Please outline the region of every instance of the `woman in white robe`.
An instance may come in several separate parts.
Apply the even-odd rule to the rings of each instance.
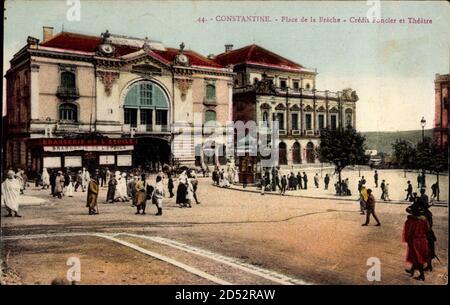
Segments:
[[[122,191],[122,176],[120,172],[121,171],[116,171],[115,174],[115,178],[117,182],[117,183],[114,196],[114,201],[124,201],[124,194]]]
[[[22,217],[18,214],[19,206],[19,199],[21,187],[20,182],[14,178],[15,175],[13,171],[8,171],[7,175],[7,179],[2,183],[1,194],[1,201],[3,206],[4,204],[8,212],[7,217],[15,216],[16,217]],[[14,216],[13,214],[14,211]]]
[[[45,189],[49,188],[50,184],[50,178],[49,174],[47,170],[47,168],[43,168],[43,171],[41,176],[42,184],[42,188]]]
[[[74,183],[72,175],[69,174],[69,180],[67,185],[65,189],[65,196],[69,197],[73,197],[74,185]]]

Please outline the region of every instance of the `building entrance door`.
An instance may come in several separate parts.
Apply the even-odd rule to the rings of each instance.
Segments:
[[[135,167],[140,166],[145,169],[151,171],[161,170],[164,164],[170,165],[172,161],[172,156],[170,144],[167,140],[159,138],[153,137],[141,137],[136,139],[138,140],[133,153],[133,163]]]

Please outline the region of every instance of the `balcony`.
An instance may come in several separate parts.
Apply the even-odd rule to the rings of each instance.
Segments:
[[[79,123],[71,121],[60,121],[56,124],[56,128],[55,131],[64,132],[76,132],[80,131],[80,127]]]
[[[209,106],[215,106],[217,105],[217,101],[216,98],[210,98],[204,97],[203,104]]]
[[[60,98],[65,99],[67,98],[72,99],[76,99],[80,97],[79,91],[77,87],[70,87],[62,86],[58,86],[57,92],[57,96]]]

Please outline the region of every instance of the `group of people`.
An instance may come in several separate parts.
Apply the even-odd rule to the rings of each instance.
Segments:
[[[47,168],[43,168],[42,174],[40,175],[40,179],[37,179],[36,186],[42,186],[42,189],[46,189],[50,188],[52,196],[60,199],[64,196],[73,197],[73,193],[77,191],[80,186],[83,192],[85,192],[88,186],[90,179],[90,175],[89,171],[83,168],[77,172],[76,177],[69,169],[59,170],[51,170],[49,174]]]
[[[229,165],[227,166],[227,170],[226,172],[224,168],[220,169],[217,165],[215,168],[212,173],[212,176],[213,184],[224,188],[228,188],[233,184],[237,183],[238,181],[238,169],[233,166]]]
[[[197,204],[201,204],[197,197],[198,181],[196,174],[194,170],[184,170],[179,176],[178,180],[178,184],[176,194],[176,202],[180,208],[192,208],[193,201]]]

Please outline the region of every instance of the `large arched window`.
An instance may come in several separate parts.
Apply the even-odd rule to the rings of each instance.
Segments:
[[[77,105],[70,103],[64,103],[60,105],[59,110],[59,118],[61,121],[76,122],[78,121]]]
[[[313,163],[315,162],[315,158],[314,145],[312,142],[308,142],[306,148],[306,159],[307,163]]]
[[[162,89],[157,85],[148,81],[143,81],[133,85],[128,91],[125,97],[124,106],[124,124],[133,127],[138,127],[139,124],[140,131],[151,131],[155,130],[160,131],[168,131],[168,115],[169,103],[166,95]]]
[[[216,112],[212,110],[208,110],[206,111],[205,112],[205,123],[212,121],[213,122],[217,121],[216,120]],[[210,124],[212,123],[208,123]]]

